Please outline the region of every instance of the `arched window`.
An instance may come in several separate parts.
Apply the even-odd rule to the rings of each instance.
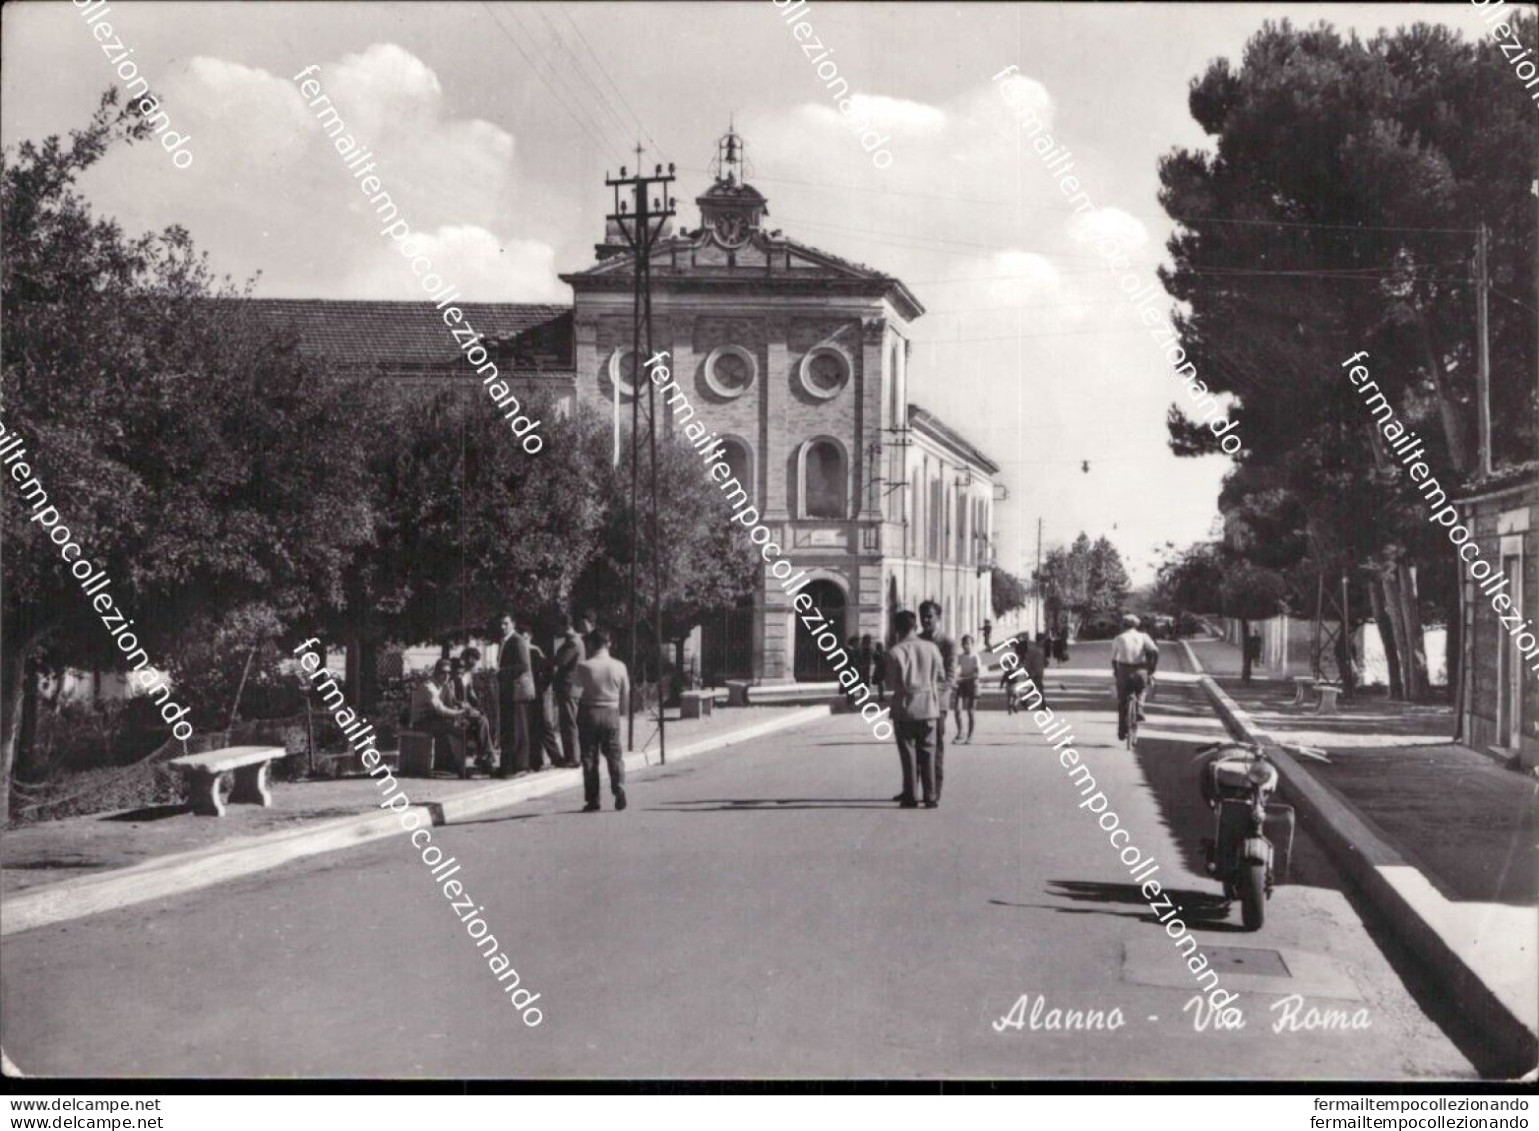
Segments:
[[[736,437],[724,437],[721,452],[722,459],[727,463],[730,471],[730,477],[736,479],[752,498],[756,493],[756,483],[754,476],[751,453],[746,443]]]
[[[848,474],[843,448],[832,439],[817,439],[804,444],[801,455],[801,518],[845,518],[848,513]]]

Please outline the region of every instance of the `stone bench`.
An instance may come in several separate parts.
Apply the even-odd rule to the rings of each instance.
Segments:
[[[694,718],[711,717],[714,703],[714,694],[709,691],[683,691],[681,695],[680,718]]]
[[[1294,676],[1293,678],[1296,688],[1295,698],[1290,705],[1297,706],[1304,706],[1313,697],[1313,693],[1318,681],[1313,677]]]
[[[1337,697],[1342,689],[1340,685],[1321,682],[1316,689],[1319,695],[1319,700],[1315,707],[1314,713],[1322,715],[1330,715],[1337,714]]]
[[[270,808],[272,799],[268,781],[271,762],[286,755],[286,749],[280,746],[235,746],[193,755],[184,755],[170,760],[169,764],[188,772],[190,801],[193,812],[199,815],[224,817],[226,800],[222,794],[225,775],[233,773],[233,785],[228,794],[228,803],[248,803]]]

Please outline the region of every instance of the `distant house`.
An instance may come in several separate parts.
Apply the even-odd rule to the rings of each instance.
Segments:
[[[1526,659],[1511,629],[1531,619],[1539,623],[1539,461],[1502,469],[1467,488],[1456,504],[1478,550],[1478,560],[1472,550],[1461,565],[1462,653],[1463,686],[1460,690],[1460,735],[1467,745],[1516,759],[1524,766],[1539,766],[1539,678],[1530,637],[1522,637],[1532,655]],[[1499,613],[1487,591],[1504,580],[1499,592],[1508,595],[1512,607]],[[1471,559],[1490,563],[1490,573],[1483,581],[1470,578]],[[1499,621],[1504,616],[1510,619],[1505,627]],[[1532,624],[1526,630],[1539,636]]]

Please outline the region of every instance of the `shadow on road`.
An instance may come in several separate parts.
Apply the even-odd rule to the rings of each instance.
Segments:
[[[1170,915],[1169,911],[1155,912],[1137,884],[1129,884],[1060,880],[1052,880],[1048,883],[1058,890],[1048,890],[1049,895],[1081,902],[1134,905],[1144,909],[1133,917],[1145,922],[1159,924],[1161,914]],[[1190,929],[1226,932],[1243,930],[1242,925],[1229,919],[1231,905],[1219,894],[1191,889],[1163,889],[1162,898],[1168,897],[1173,907],[1180,907],[1179,917]],[[1069,908],[1047,905],[1056,912],[1074,914],[1097,913],[1093,908]]]
[[[896,809],[896,804],[889,799],[840,798],[830,799],[705,799],[689,801],[667,802],[649,811],[660,812],[779,811],[794,809]]]
[[[113,814],[100,818],[104,821],[119,822],[147,822],[165,819],[193,812],[189,804],[160,804]]]

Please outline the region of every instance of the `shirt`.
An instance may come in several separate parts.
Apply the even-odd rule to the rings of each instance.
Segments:
[[[1159,653],[1159,649],[1148,635],[1137,629],[1130,628],[1113,639],[1111,652],[1113,662],[1132,665],[1143,665],[1151,655],[1157,657]]]
[[[963,680],[976,679],[979,673],[979,658],[976,654],[964,653],[957,658],[958,668],[958,677]]]
[[[957,668],[956,662],[957,646],[953,640],[937,630],[929,634],[921,632],[918,638],[934,644],[941,654],[943,666],[943,690],[950,690],[954,685]]]
[[[413,728],[447,718],[458,717],[462,712],[445,702],[443,690],[430,679],[418,685],[412,692],[410,719]]]
[[[628,670],[623,662],[608,655],[581,660],[575,667],[575,685],[580,694],[582,706],[590,708],[605,708],[618,709],[628,693]]]

